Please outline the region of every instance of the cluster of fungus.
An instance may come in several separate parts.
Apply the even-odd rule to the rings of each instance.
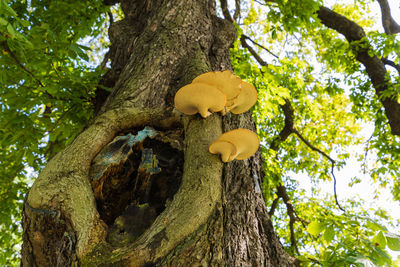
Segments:
[[[235,114],[239,114],[247,111],[257,102],[257,92],[253,85],[243,81],[229,70],[219,72],[210,72],[202,74],[194,79],[191,84],[189,84],[179,89],[175,96],[175,108],[186,115],[192,115],[199,113],[204,119],[214,112],[220,112],[223,116],[229,111]]]
[[[234,159],[241,160],[246,159],[250,157],[255,154],[258,149],[259,145],[259,140],[257,134],[250,130],[246,129],[235,129],[222,134],[220,137],[209,146],[209,152],[213,154],[221,154],[221,160],[224,162],[229,162]]]
[[[229,70],[224,71],[210,72],[202,74],[197,77],[189,84],[179,89],[175,96],[174,101],[176,109],[187,115],[193,115],[199,113],[204,119],[215,112],[220,112],[222,116],[229,112],[236,114],[244,113],[249,110],[257,101],[257,92],[254,86],[240,79]],[[228,162],[234,159],[241,160],[249,158],[258,151],[259,141],[257,134],[247,129],[236,129],[223,134],[214,142],[209,147],[209,152],[213,154],[221,154],[221,161]]]

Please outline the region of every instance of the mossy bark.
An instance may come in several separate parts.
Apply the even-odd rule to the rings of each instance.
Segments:
[[[261,193],[261,160],[259,152],[251,159],[223,164],[217,156],[208,153],[208,145],[223,132],[238,128],[256,129],[250,113],[220,117],[218,113],[204,119],[199,116],[183,116],[173,110],[173,97],[177,90],[198,75],[207,71],[231,69],[229,58],[229,48],[236,37],[236,31],[232,24],[216,17],[214,1],[187,0],[157,1],[121,1],[126,18],[110,26],[112,68],[104,78],[104,83],[113,86],[113,90],[95,117],[73,143],[53,158],[37,178],[26,199],[23,217],[24,241],[22,252],[22,266],[67,266],[71,265],[98,266],[293,266],[293,259],[285,253],[274,232]],[[89,171],[93,157],[118,134],[151,125],[166,137],[170,131],[182,130],[185,137],[174,140],[185,154],[181,186],[173,199],[140,236],[132,242],[119,246],[106,242],[110,225],[106,225],[99,214],[89,178]]]

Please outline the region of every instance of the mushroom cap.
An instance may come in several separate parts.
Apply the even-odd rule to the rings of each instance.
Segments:
[[[232,160],[233,159],[229,160],[229,158],[237,153],[237,147],[233,144],[227,141],[222,141],[218,140],[214,142],[209,146],[209,152],[212,154],[221,154],[221,158],[223,162],[227,162]]]
[[[257,99],[257,92],[255,88],[252,84],[242,81],[242,82],[241,86],[242,90],[238,96],[234,101],[234,104],[229,108],[231,112],[235,114],[239,114],[247,111],[256,103]]]
[[[260,142],[257,134],[250,130],[246,129],[237,129],[225,133],[220,136],[215,142],[210,145],[209,150],[210,152],[215,150],[211,148],[218,142],[227,142],[233,144],[236,148],[236,153],[230,155],[227,161],[222,161],[227,162],[231,161],[234,159],[241,160],[246,159],[250,157],[255,154],[259,147]]]
[[[201,83],[187,85],[179,89],[175,95],[174,102],[176,109],[183,113],[187,115],[193,115],[199,112],[204,119],[212,113],[210,112],[218,112],[224,109],[226,102],[226,96],[219,90],[216,87]]]
[[[200,75],[192,81],[193,84],[198,83],[202,83],[214,86],[224,93],[226,96],[228,106],[229,102],[238,96],[241,90],[241,79],[235,75],[229,70],[224,71],[208,72]]]

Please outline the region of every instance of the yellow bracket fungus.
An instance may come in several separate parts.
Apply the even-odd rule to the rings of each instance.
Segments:
[[[202,74],[195,78],[191,83],[202,83],[211,85],[215,87],[226,95],[227,101],[226,105],[229,106],[233,104],[235,98],[240,94],[241,90],[241,79],[235,75],[229,70],[224,71],[210,72]]]
[[[256,133],[250,130],[246,129],[237,129],[225,133],[221,135],[218,139],[209,146],[209,152],[213,154],[221,154],[221,160],[224,162],[229,162],[234,159],[241,160],[246,159],[250,157],[255,154],[259,147],[259,139]]]
[[[243,81],[229,70],[224,71],[208,72],[200,75],[193,80],[191,84],[185,86],[178,90],[175,96],[175,107],[181,112],[187,115],[193,115],[199,112],[204,119],[213,112],[220,112],[224,115],[229,111],[235,114],[239,114],[247,111],[257,102],[257,92],[253,85]]]
[[[214,87],[206,84],[200,83],[190,84],[183,87],[176,93],[174,100],[176,109],[183,113],[187,115],[193,115],[199,112],[204,119],[213,112],[218,112],[223,110],[226,103],[226,97],[221,91]]]
[[[241,92],[235,100],[234,103],[229,109],[232,113],[236,114],[240,114],[245,112],[248,110],[256,103],[257,99],[257,92],[255,88],[252,84],[242,81],[241,86],[242,90]]]

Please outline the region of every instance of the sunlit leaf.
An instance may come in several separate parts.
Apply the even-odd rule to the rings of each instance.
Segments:
[[[317,221],[312,221],[307,227],[307,232],[308,232],[314,236],[316,236],[320,234],[324,229],[325,228],[325,224],[322,223]]]

